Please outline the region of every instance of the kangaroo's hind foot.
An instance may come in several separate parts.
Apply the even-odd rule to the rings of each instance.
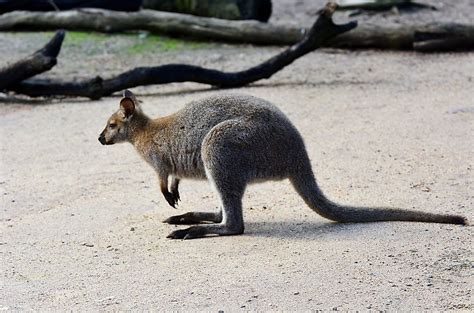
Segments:
[[[172,216],[163,221],[165,223],[179,225],[199,224],[206,223],[220,223],[222,220],[222,212],[190,212],[180,215]]]
[[[192,226],[185,229],[180,229],[172,232],[166,237],[172,239],[189,239],[200,238],[204,237],[208,235],[213,235],[226,236],[243,234],[244,230],[243,224],[239,225],[230,225],[222,223],[217,224],[204,225],[196,226]]]

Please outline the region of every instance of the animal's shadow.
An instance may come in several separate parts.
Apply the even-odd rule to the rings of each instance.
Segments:
[[[276,221],[254,222],[250,221],[245,223],[245,231],[244,235],[248,236],[263,237],[275,237],[293,239],[313,239],[327,237],[349,238],[353,239],[361,236],[369,230],[374,232],[374,234],[380,232],[380,225],[383,224],[388,225],[385,223],[338,223],[327,221],[316,222],[306,221]]]

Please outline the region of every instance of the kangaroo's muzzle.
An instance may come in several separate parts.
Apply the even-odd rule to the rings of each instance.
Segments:
[[[107,145],[108,144],[105,138],[106,137],[102,135],[98,137],[99,142],[103,145]]]

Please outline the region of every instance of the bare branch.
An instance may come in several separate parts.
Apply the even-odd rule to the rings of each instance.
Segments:
[[[6,89],[7,89],[13,85],[17,84],[24,80],[51,69],[57,62],[56,58],[60,51],[63,40],[65,35],[65,31],[58,31],[50,41],[42,48],[31,55],[19,61],[7,66],[0,68],[0,91]]]

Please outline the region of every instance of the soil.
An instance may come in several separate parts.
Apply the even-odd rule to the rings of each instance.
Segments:
[[[180,191],[182,200],[177,210],[171,208],[160,194],[156,175],[140,158],[129,144],[103,146],[96,140],[110,114],[118,108],[119,95],[96,101],[81,99],[34,99],[5,94],[0,99],[0,247],[1,259],[0,310],[135,310],[152,309],[188,311],[193,310],[371,310],[416,311],[474,310],[472,293],[473,279],[472,226],[396,222],[361,224],[339,224],[328,221],[311,211],[286,181],[250,185],[244,198],[246,229],[244,235],[182,241],[166,239],[166,235],[178,227],[160,223],[167,217],[189,211],[215,211],[218,206],[217,196],[205,181],[183,181]],[[274,103],[289,116],[304,137],[318,182],[330,198],[341,203],[373,206],[384,205],[415,209],[426,212],[463,214],[472,222],[474,198],[474,102],[474,57],[473,53],[419,54],[410,52],[352,51],[323,49],[303,57],[271,78],[243,88],[223,91],[192,83],[134,88],[149,116],[164,116],[178,110],[191,100],[223,92],[245,93],[264,98]],[[105,36],[97,41],[65,42],[58,65],[44,77],[83,77],[98,73],[106,77],[132,67],[170,63],[190,63],[226,70],[245,68],[262,61],[280,51],[282,47],[260,47],[214,43],[165,51],[159,47],[136,53],[129,49],[141,41],[137,36]],[[0,33],[3,64],[40,48],[52,33]],[[275,1],[275,20],[300,19],[301,11],[310,12],[318,1],[282,1]]]

